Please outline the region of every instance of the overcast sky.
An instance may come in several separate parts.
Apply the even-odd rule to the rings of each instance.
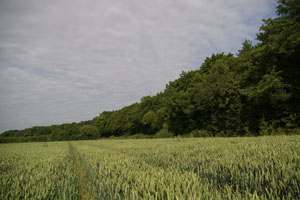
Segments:
[[[154,95],[158,92],[163,90],[167,83],[177,78],[181,72],[198,69],[204,59],[213,53],[226,52],[236,53],[245,39],[255,39],[255,35],[262,23],[261,19],[275,15],[275,0],[0,0],[0,132],[12,129],[21,129],[39,125],[61,124],[67,122],[78,122],[91,119],[99,115],[103,110],[115,110],[138,101],[145,95]]]

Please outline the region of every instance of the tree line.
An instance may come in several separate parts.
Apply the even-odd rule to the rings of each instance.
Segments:
[[[1,134],[0,141],[5,142],[16,141],[65,140],[88,139],[103,137],[129,137],[133,138],[146,137],[161,137],[184,136],[204,137],[209,136],[253,136],[277,134],[290,134],[300,132],[300,61],[300,0],[278,0],[277,11],[277,17],[264,20],[257,34],[257,44],[253,45],[251,41],[246,40],[236,55],[222,53],[213,55],[205,60],[199,69],[187,72],[182,72],[177,80],[169,82],[163,91],[153,96],[142,97],[141,101],[115,111],[105,111],[92,120],[84,122],[43,127],[35,127],[23,130],[17,130],[7,131]]]

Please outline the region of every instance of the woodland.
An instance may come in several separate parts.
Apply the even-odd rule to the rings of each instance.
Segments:
[[[197,70],[181,73],[178,79],[168,83],[163,91],[153,96],[142,97],[140,101],[119,110],[102,112],[92,120],[75,123],[47,126],[38,126],[21,130],[11,130],[4,132],[0,135],[0,142],[52,141],[63,140],[75,140],[119,137],[124,138],[151,138],[174,137],[211,137],[219,136],[223,137],[295,134],[300,134],[300,17],[300,0],[278,0],[276,12],[278,17],[263,20],[263,24],[258,31],[255,43],[249,40],[244,41],[241,48],[235,55],[231,53],[214,54],[207,58]]]

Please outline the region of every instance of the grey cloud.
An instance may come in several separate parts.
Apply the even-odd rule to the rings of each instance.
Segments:
[[[223,52],[234,52],[241,47],[241,43],[245,38],[253,39],[261,23],[261,19],[271,16],[274,11],[274,0],[268,0],[167,0],[162,1],[130,0],[126,1],[110,0],[25,0],[2,0],[0,6],[0,132],[9,129],[23,128],[38,125],[46,125],[91,119],[104,110],[114,110],[138,101],[142,96],[152,95],[164,89],[166,83],[176,78],[182,70],[193,70],[198,68],[203,60],[212,53]]]

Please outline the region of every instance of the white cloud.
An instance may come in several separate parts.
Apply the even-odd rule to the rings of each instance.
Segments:
[[[34,0],[2,0],[0,6],[0,132],[9,129],[29,127],[35,125],[49,125],[55,123],[78,121],[90,119],[98,115],[101,111],[117,109],[137,101],[143,96],[152,95],[164,89],[166,83],[176,78],[182,70],[192,70],[198,68],[203,60],[212,53],[221,52],[234,52],[239,49],[243,40],[247,38],[254,39],[262,18],[269,17],[274,11],[274,0],[268,0],[166,0],[162,1],[130,0],[125,1],[111,0],[51,0],[46,1]]]

